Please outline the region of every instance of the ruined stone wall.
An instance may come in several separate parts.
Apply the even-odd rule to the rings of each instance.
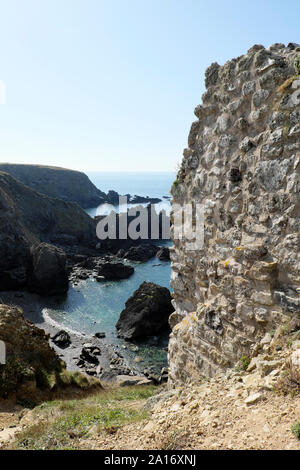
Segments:
[[[175,240],[171,251],[172,271],[171,285],[174,290],[174,306],[176,311],[170,318],[172,329],[169,350],[169,369],[170,384],[199,380],[199,376],[211,376],[223,369],[234,366],[243,355],[254,356],[258,342],[265,334],[300,313],[300,120],[300,79],[297,59],[300,49],[296,44],[276,44],[267,49],[257,45],[251,48],[247,54],[227,62],[223,67],[214,62],[207,70],[205,76],[206,91],[202,97],[203,104],[196,107],[195,112],[197,119],[192,125],[188,140],[188,148],[184,150],[182,164],[172,188],[173,204],[182,204],[194,201],[205,206],[205,242],[202,250],[189,251],[185,240]]]

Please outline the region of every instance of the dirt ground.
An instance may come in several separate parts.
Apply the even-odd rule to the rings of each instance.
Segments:
[[[257,402],[249,405],[245,404],[245,397],[243,387],[238,384],[232,384],[220,379],[215,379],[209,384],[185,390],[176,390],[170,398],[163,400],[154,408],[149,420],[136,424],[122,427],[113,436],[102,433],[81,442],[80,448],[89,449],[220,449],[288,449],[300,450],[300,441],[291,433],[291,425],[300,420],[300,397],[281,396],[269,391],[263,392]]]

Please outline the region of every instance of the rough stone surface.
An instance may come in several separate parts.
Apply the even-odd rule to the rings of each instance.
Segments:
[[[203,96],[203,104],[196,108],[195,113],[198,119],[192,125],[182,163],[172,190],[172,204],[199,203],[204,206],[204,244],[201,249],[190,250],[186,239],[175,239],[171,254],[172,267],[171,286],[174,290],[173,304],[176,312],[171,318],[172,331],[169,348],[169,380],[171,386],[184,382],[198,381],[201,376],[211,376],[236,364],[242,356],[252,357],[261,338],[280,324],[299,315],[300,273],[300,190],[300,147],[299,138],[300,100],[300,79],[295,73],[294,62],[298,52],[289,47],[272,47],[254,46],[245,55],[229,61],[223,66],[214,63],[206,73],[207,90]],[[198,165],[189,165],[190,155]]]

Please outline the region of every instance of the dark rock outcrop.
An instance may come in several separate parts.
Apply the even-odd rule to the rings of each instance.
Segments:
[[[166,240],[170,239],[170,218],[163,209],[158,214],[151,204],[149,204],[145,207],[141,205],[135,207],[135,215],[128,211],[126,212],[117,213],[113,210],[110,215],[111,222],[115,223],[116,229],[116,239],[105,239],[100,242],[102,248],[115,254],[121,249],[128,251],[129,247],[140,245],[151,245],[151,241]],[[137,237],[134,241],[130,234],[129,229],[131,225],[142,213],[147,220],[147,233],[139,233],[139,229],[137,229]],[[102,234],[103,224],[108,223],[108,215],[99,215],[94,218],[97,226],[101,227],[99,234]],[[124,237],[124,225],[127,226],[127,233]],[[156,247],[157,251],[160,248]]]
[[[132,196],[130,194],[126,194],[127,199],[127,203],[132,204],[156,204],[162,201],[158,198],[153,198],[146,196],[140,196],[136,195]],[[106,202],[107,202],[113,205],[118,205],[119,203],[119,199],[120,195],[115,191],[113,190],[109,190],[106,197]]]
[[[106,337],[106,333],[104,332],[96,332],[94,336],[99,339],[102,339]]]
[[[41,242],[58,242],[63,246],[72,244],[76,247],[89,250],[96,245],[95,223],[77,204],[65,202],[61,200],[50,198],[32,190],[18,181],[8,174],[0,172],[0,290],[25,288],[32,273],[32,253],[31,248],[38,246]]]
[[[71,344],[71,340],[70,336],[66,331],[62,330],[58,332],[51,338],[54,343],[61,348],[65,348],[69,346]]]
[[[156,204],[162,201],[160,198],[153,198],[146,196],[147,197],[135,195],[133,196],[129,196],[129,198],[128,202],[132,204]]]
[[[159,260],[165,261],[169,261],[170,259],[170,252],[168,247],[163,247],[161,248],[160,248],[156,255]]]
[[[139,261],[144,262],[151,258],[155,256],[159,250],[160,249],[156,245],[143,243],[145,244],[143,244],[135,246],[133,246],[127,250],[120,250],[117,254],[117,256],[134,261]]]
[[[82,349],[81,355],[80,358],[84,361],[88,363],[95,364],[95,365],[99,364],[99,360],[98,356],[102,354],[99,348],[91,344],[86,344]]]
[[[84,173],[72,170],[56,167],[35,165],[0,163],[0,171],[8,173],[25,185],[38,192],[47,196],[64,200],[70,202],[75,202],[84,208],[95,207],[106,201],[106,195],[95,186]]]
[[[116,191],[112,190],[109,190],[106,196],[106,201],[110,204],[115,205],[119,204],[119,195]]]
[[[42,295],[64,294],[68,289],[68,274],[66,268],[66,255],[62,250],[52,245],[42,243],[32,249],[32,272],[29,281],[29,286],[30,290]]]
[[[106,262],[104,263],[99,265],[98,268],[98,275],[97,279],[98,281],[107,280],[118,280],[125,279],[131,276],[134,272],[134,268],[130,266],[126,265],[122,263],[114,263]]]
[[[131,276],[134,272],[134,268],[128,265],[124,264],[120,262],[112,262],[110,256],[106,256],[104,257],[89,257],[79,263],[75,264],[72,269],[70,276],[70,281],[76,282],[79,280],[83,280],[92,277],[99,281],[112,280],[118,280],[125,279]]]
[[[116,325],[118,336],[128,340],[136,339],[158,334],[168,327],[168,320],[169,316],[174,310],[171,303],[171,295],[168,289],[150,282],[143,282],[140,287],[136,290],[126,303],[125,309],[121,312],[120,317]]]

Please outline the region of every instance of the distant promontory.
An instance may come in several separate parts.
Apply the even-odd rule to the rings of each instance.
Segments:
[[[105,193],[101,191],[89,180],[88,176],[81,172],[57,167],[37,165],[21,164],[0,163],[0,171],[5,172],[9,174],[27,186],[36,191],[47,196],[61,199],[67,202],[75,202],[83,208],[88,208],[95,207],[105,202],[107,198]]]
[[[96,187],[90,180],[87,175],[82,172],[58,167],[39,165],[22,164],[0,163],[0,172],[4,172],[9,174],[28,187],[40,193],[49,197],[61,199],[67,202],[75,202],[84,209],[96,207],[104,203],[109,203],[117,206],[119,202],[119,195],[115,190],[110,190],[107,194]],[[127,194],[127,202],[131,204],[151,203],[154,204],[161,202],[161,198],[154,198]]]

